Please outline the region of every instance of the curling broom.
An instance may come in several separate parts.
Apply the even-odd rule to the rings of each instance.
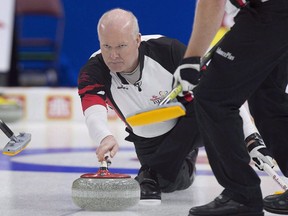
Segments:
[[[17,136],[15,136],[15,135],[7,125],[1,120],[0,121],[0,128],[4,133],[10,140],[5,146],[2,151],[2,153],[6,155],[13,156],[21,152],[28,144],[31,140],[31,134],[22,132]]]
[[[180,84],[173,89],[172,89],[165,98],[161,100],[158,107],[154,107],[146,109],[140,110],[127,116],[126,119],[127,123],[132,126],[140,126],[157,123],[169,120],[183,116],[186,114],[186,110],[184,106],[179,102],[175,102],[171,103],[170,102],[174,100],[181,91],[182,93],[182,87]],[[223,36],[204,56],[201,60],[201,68],[209,62],[213,54],[219,45],[223,38]]]

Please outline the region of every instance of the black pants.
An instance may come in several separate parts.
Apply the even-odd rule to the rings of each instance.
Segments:
[[[147,165],[155,171],[165,179],[172,182],[176,180],[178,174],[183,165],[185,158],[189,152],[198,147],[203,146],[199,133],[198,126],[196,122],[194,107],[193,102],[186,105],[186,115],[179,118],[179,120],[173,129],[164,135],[153,138],[145,138],[137,136],[130,131],[125,129],[131,134],[125,139],[134,143],[137,156],[142,166],[143,164]]]
[[[218,181],[224,188],[223,193],[235,200],[246,205],[255,207],[262,206],[262,195],[260,187],[260,179],[249,164],[250,158],[243,140],[244,140],[242,125],[242,120],[239,114],[239,108],[261,85],[270,75],[273,76],[274,69],[288,56],[288,0],[271,0],[259,5],[251,5],[241,9],[239,13],[235,18],[235,24],[227,34],[214,55],[207,69],[198,86],[195,90],[195,95],[194,104],[200,132],[202,136],[211,167]]]
[[[256,125],[259,131],[262,136],[267,147],[272,153],[283,174],[288,178],[288,108],[288,87],[287,89],[288,81],[288,58],[283,60],[266,79],[257,90],[249,99],[248,102],[250,111],[254,119]]]

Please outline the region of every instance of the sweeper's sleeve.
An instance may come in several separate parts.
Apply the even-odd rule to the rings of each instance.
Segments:
[[[109,135],[112,135],[111,131],[109,130],[108,125],[107,110],[105,106],[99,105],[93,105],[88,108],[84,111],[85,121],[86,119],[86,124],[88,128],[89,134],[93,141],[98,145],[100,144],[103,139]]]

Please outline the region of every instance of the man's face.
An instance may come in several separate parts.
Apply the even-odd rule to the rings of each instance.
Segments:
[[[99,36],[100,46],[103,58],[110,71],[115,72],[131,72],[135,69],[138,64],[138,48],[140,44],[141,39],[140,34],[136,36],[132,34],[131,27],[121,29],[113,28],[101,28],[99,32]]]

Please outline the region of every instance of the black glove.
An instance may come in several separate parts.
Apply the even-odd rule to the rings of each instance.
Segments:
[[[200,57],[189,57],[183,59],[180,64],[176,70],[174,74],[174,84],[173,86],[174,88],[180,83],[184,92],[187,92],[193,90],[195,86],[199,83],[200,75]],[[181,93],[178,95],[183,96]]]
[[[253,133],[246,138],[245,141],[249,154],[251,158],[255,163],[255,165],[259,170],[263,171],[263,164],[265,163],[269,165],[272,169],[274,166],[273,159],[271,155],[271,154],[266,147],[262,138],[258,133]]]

